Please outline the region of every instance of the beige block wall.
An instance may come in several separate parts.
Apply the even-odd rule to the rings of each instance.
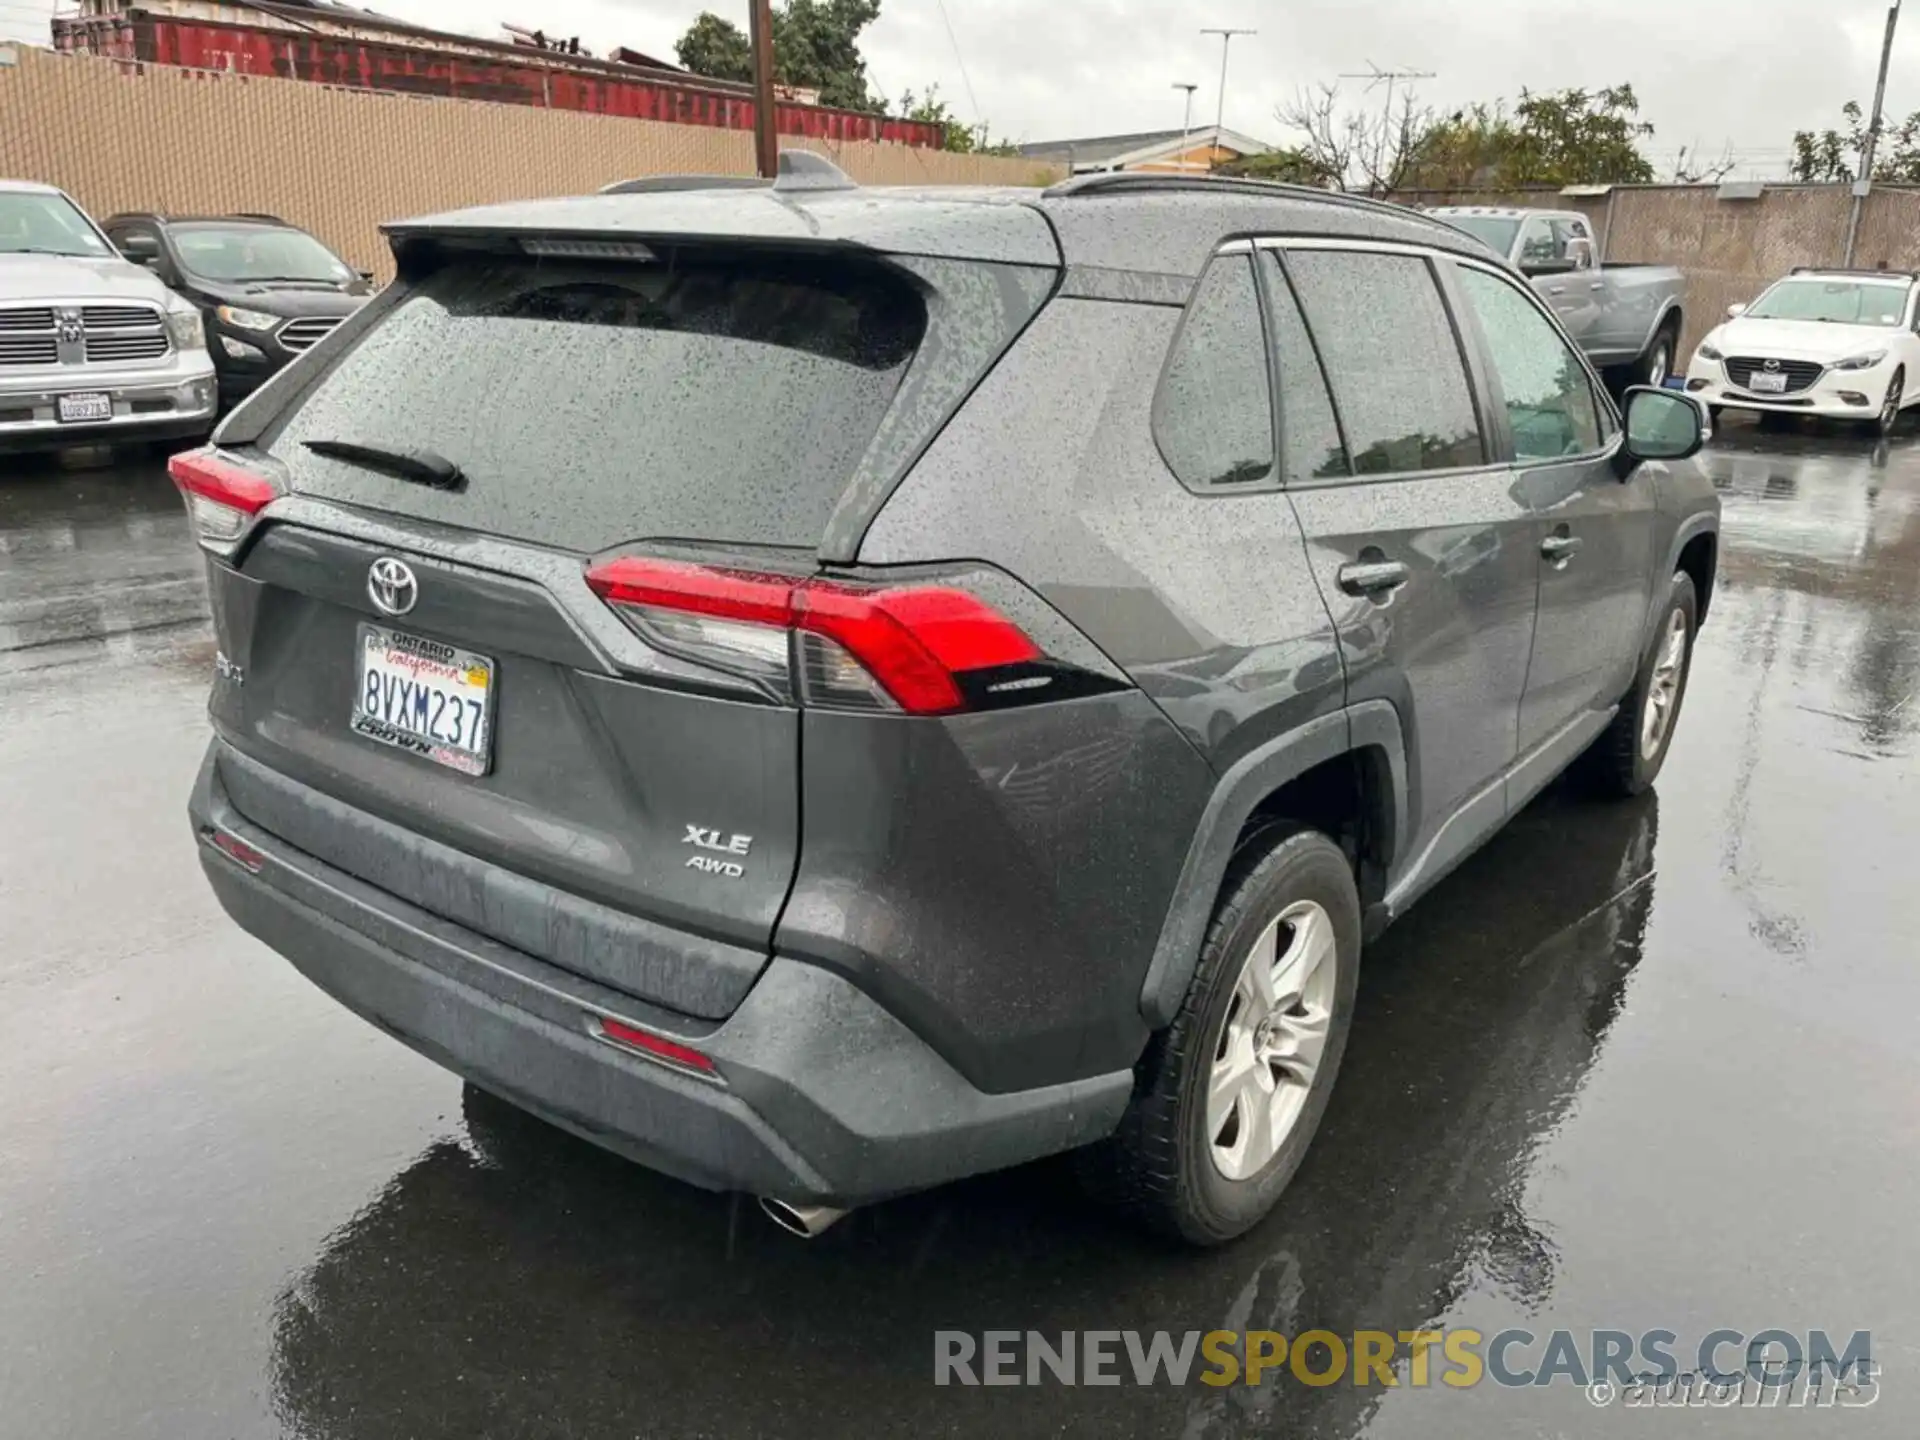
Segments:
[[[489,202],[592,191],[614,180],[665,173],[750,174],[754,166],[751,134],[505,104],[339,89],[295,81],[138,65],[8,46],[17,63],[0,66],[0,176],[58,184],[97,217],[130,209],[183,213],[270,212],[309,229],[355,265],[389,275],[391,258],[377,228],[382,221]],[[782,136],[828,155],[857,180],[870,184],[1048,184],[1063,175],[1058,166],[868,142],[838,145]]]

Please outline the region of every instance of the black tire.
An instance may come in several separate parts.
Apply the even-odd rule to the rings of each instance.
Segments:
[[[1362,935],[1359,900],[1349,862],[1337,845],[1320,832],[1282,825],[1243,849],[1227,872],[1188,992],[1172,1024],[1152,1038],[1138,1066],[1132,1102],[1113,1136],[1079,1154],[1082,1181],[1095,1197],[1119,1207],[1153,1230],[1199,1245],[1219,1244],[1246,1232],[1269,1213],[1299,1167],[1324,1113],[1350,1031]],[[1254,944],[1287,908],[1309,900],[1321,908],[1331,922],[1334,940],[1330,1012],[1322,1056],[1286,1139],[1260,1170],[1244,1179],[1229,1179],[1215,1166],[1207,1125],[1208,1082],[1236,986]]]
[[[1721,425],[1725,411],[1725,406],[1707,406],[1710,423],[1717,428]]]
[[[1871,425],[1873,433],[1880,437],[1890,437],[1896,432],[1902,417],[1901,410],[1904,388],[1904,367],[1897,370],[1890,381],[1879,413]]]
[[[1669,753],[1685,698],[1698,626],[1698,603],[1693,582],[1686,573],[1673,575],[1667,600],[1642,658],[1633,686],[1607,729],[1599,736],[1582,759],[1588,775],[1600,792],[1622,797],[1641,794],[1653,785]],[[1676,611],[1683,617],[1685,639],[1676,686],[1667,704],[1665,722],[1651,755],[1643,741],[1647,709]]]
[[[1679,332],[1677,324],[1670,321],[1662,325],[1650,342],[1645,352],[1628,367],[1628,384],[1660,387],[1673,372],[1673,365],[1677,351]]]

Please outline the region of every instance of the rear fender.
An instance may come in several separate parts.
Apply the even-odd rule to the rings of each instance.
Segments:
[[[1309,722],[1244,756],[1220,779],[1195,831],[1141,991],[1141,1013],[1149,1025],[1159,1029],[1172,1021],[1190,984],[1213,908],[1245,825],[1264,800],[1314,767],[1347,754],[1367,754],[1383,761],[1388,792],[1373,822],[1381,832],[1382,859],[1391,872],[1408,835],[1408,769],[1405,743],[1398,713],[1388,701],[1376,700],[1348,707]]]

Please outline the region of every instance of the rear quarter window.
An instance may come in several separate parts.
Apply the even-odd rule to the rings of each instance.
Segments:
[[[1253,484],[1273,476],[1273,423],[1268,365],[1250,256],[1228,255],[1215,258],[1201,278],[1173,345],[1153,404],[1152,431],[1168,467],[1187,487]]]
[[[478,257],[455,262],[427,277],[315,383],[302,402],[263,438],[268,451],[291,468],[297,490],[355,504],[586,553],[638,537],[698,538],[752,544],[813,546],[894,396],[926,328],[926,309],[913,285],[878,263],[707,254],[644,264]],[[323,439],[444,456],[466,476],[462,490],[440,492],[313,454],[304,442]]]

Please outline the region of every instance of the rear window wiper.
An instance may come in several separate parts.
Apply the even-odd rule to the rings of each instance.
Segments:
[[[458,490],[464,485],[465,476],[456,464],[435,452],[427,450],[400,450],[341,440],[319,439],[302,442],[305,449],[317,455],[350,463],[403,480],[443,490]]]

